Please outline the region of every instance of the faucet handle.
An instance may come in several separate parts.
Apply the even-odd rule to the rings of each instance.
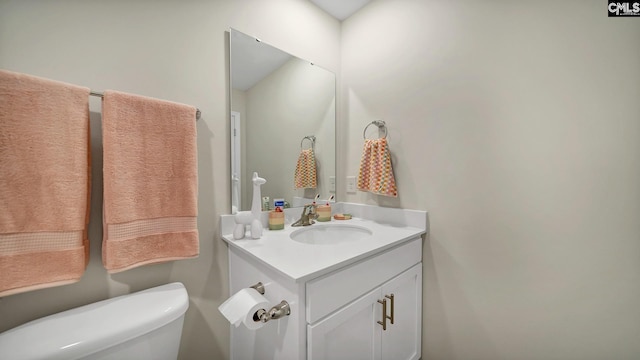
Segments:
[[[315,223],[314,221],[318,216],[317,211],[317,207],[315,203],[313,203],[305,205],[304,215],[306,216],[308,225],[311,225]]]
[[[306,226],[310,225],[314,223],[313,219],[317,219],[318,215],[316,210],[317,206],[311,203],[303,205],[303,210],[300,219],[293,223],[291,226]]]
[[[310,204],[308,204],[306,205],[309,210],[308,213],[308,215],[313,215],[315,219],[317,216],[317,205],[314,203]]]

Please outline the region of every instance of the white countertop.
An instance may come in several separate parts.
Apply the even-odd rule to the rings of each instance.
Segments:
[[[365,240],[327,245],[307,244],[295,241],[290,238],[292,232],[303,227],[293,227],[288,223],[283,230],[269,230],[265,228],[261,239],[251,239],[249,232],[244,239],[235,240],[231,232],[222,234],[223,240],[228,243],[230,247],[248,255],[276,271],[297,282],[306,281],[400,244],[426,233],[427,227],[426,212],[422,211],[423,224],[419,221],[412,221],[411,216],[403,216],[410,218],[407,224],[400,221],[394,221],[386,223],[355,217],[350,220],[339,220],[331,219],[331,222],[316,222],[320,227],[324,224],[337,225],[353,225],[363,227],[372,231],[372,236]],[[346,204],[344,208],[352,213],[367,214],[371,212],[371,206],[364,205]],[[409,211],[415,214],[415,210],[390,209],[401,212]],[[229,230],[229,226],[223,226],[222,231]],[[370,211],[357,211],[361,208],[366,208]],[[389,212],[389,208],[384,208],[385,215]],[[420,214],[416,215],[415,218],[420,219]]]

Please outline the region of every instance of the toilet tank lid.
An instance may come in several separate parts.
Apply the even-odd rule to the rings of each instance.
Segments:
[[[0,334],[0,359],[67,359],[81,357],[107,348],[145,334],[163,326],[181,317],[188,310],[189,300],[184,284],[178,283],[168,284],[86,305],[29,322]]]

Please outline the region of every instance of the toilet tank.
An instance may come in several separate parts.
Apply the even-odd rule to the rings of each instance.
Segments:
[[[184,316],[189,304],[188,295],[182,283],[172,283],[113,298],[76,308],[29,322],[0,334],[0,359],[66,359],[177,359]]]

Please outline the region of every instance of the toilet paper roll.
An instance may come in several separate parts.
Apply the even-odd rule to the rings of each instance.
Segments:
[[[219,306],[219,310],[227,319],[231,323],[237,327],[242,323],[251,330],[256,330],[265,324],[261,322],[256,322],[253,320],[253,316],[258,309],[269,309],[269,304],[268,300],[253,288],[244,288],[231,296],[224,303]]]

